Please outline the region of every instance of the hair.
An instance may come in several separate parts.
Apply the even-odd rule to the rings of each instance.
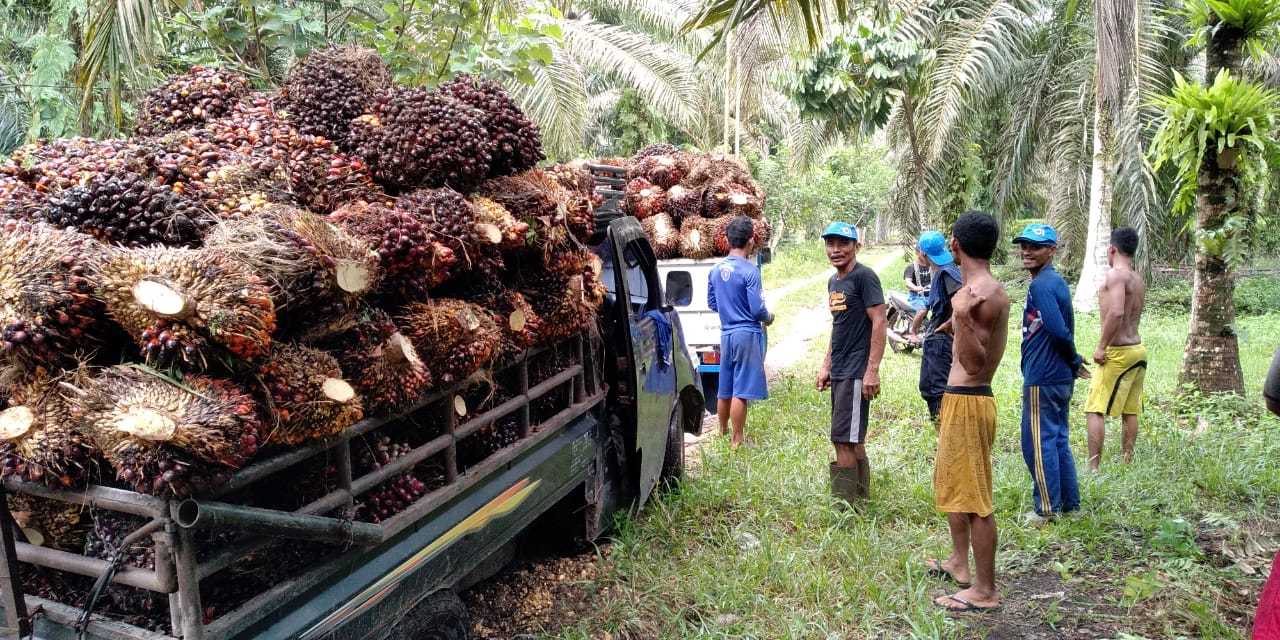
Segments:
[[[741,215],[736,217],[727,225],[726,234],[730,247],[734,249],[740,249],[745,248],[752,238],[754,231],[754,222],[749,218]]]
[[[1129,257],[1133,257],[1136,253],[1139,242],[1139,237],[1137,231],[1131,227],[1121,227],[1113,230],[1111,234],[1110,243],[1113,246],[1121,253]]]
[[[952,233],[964,255],[983,260],[990,260],[1000,236],[999,226],[995,218],[984,212],[976,210],[971,210],[960,216],[954,224]]]

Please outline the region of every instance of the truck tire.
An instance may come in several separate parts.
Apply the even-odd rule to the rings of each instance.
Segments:
[[[435,592],[422,599],[394,627],[385,640],[467,640],[471,637],[469,616],[465,605],[459,596],[452,590],[444,589]]]
[[[670,488],[683,477],[685,459],[684,452],[684,405],[678,401],[669,424],[662,468],[660,474],[660,481],[663,487]]]

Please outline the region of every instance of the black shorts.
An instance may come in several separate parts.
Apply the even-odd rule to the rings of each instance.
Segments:
[[[831,442],[837,443],[855,444],[865,442],[868,420],[870,399],[862,395],[862,379],[856,379],[836,379],[831,381],[832,407]]]

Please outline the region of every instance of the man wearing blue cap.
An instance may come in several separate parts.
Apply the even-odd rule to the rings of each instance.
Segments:
[[[927,405],[932,420],[938,420],[942,397],[946,388],[952,361],[951,298],[961,287],[962,277],[951,253],[946,247],[946,240],[940,232],[931,230],[922,234],[918,242],[918,251],[927,258],[932,276],[924,309],[915,316],[912,326],[912,334],[919,334],[923,324],[922,354],[919,382],[919,390]]]
[[[1027,513],[1028,522],[1039,524],[1061,513],[1079,509],[1079,493],[1074,459],[1069,446],[1068,416],[1075,378],[1089,378],[1089,373],[1075,348],[1073,307],[1068,286],[1052,265],[1057,243],[1057,232],[1047,224],[1035,223],[1027,226],[1013,241],[1019,246],[1022,263],[1032,276],[1022,321],[1021,367],[1024,378],[1022,430],[1022,448],[1024,459],[1033,478],[1034,513]]]
[[[817,388],[821,391],[830,388],[832,392],[831,439],[836,452],[836,461],[830,465],[832,494],[850,504],[869,498],[869,464],[864,447],[871,399],[878,395],[880,388],[878,370],[883,354],[886,336],[886,319],[882,287],[877,274],[870,268],[857,262],[856,256],[860,248],[856,227],[845,222],[832,222],[823,233],[828,259],[837,272],[828,281],[829,307],[833,320],[830,346],[817,378]]]

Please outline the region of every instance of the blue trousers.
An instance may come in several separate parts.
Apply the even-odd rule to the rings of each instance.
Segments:
[[[1068,439],[1069,431],[1068,415],[1074,384],[1059,384],[1023,387],[1022,450],[1025,461],[1032,476],[1035,511],[1042,517],[1078,510],[1080,502],[1076,470]]]

